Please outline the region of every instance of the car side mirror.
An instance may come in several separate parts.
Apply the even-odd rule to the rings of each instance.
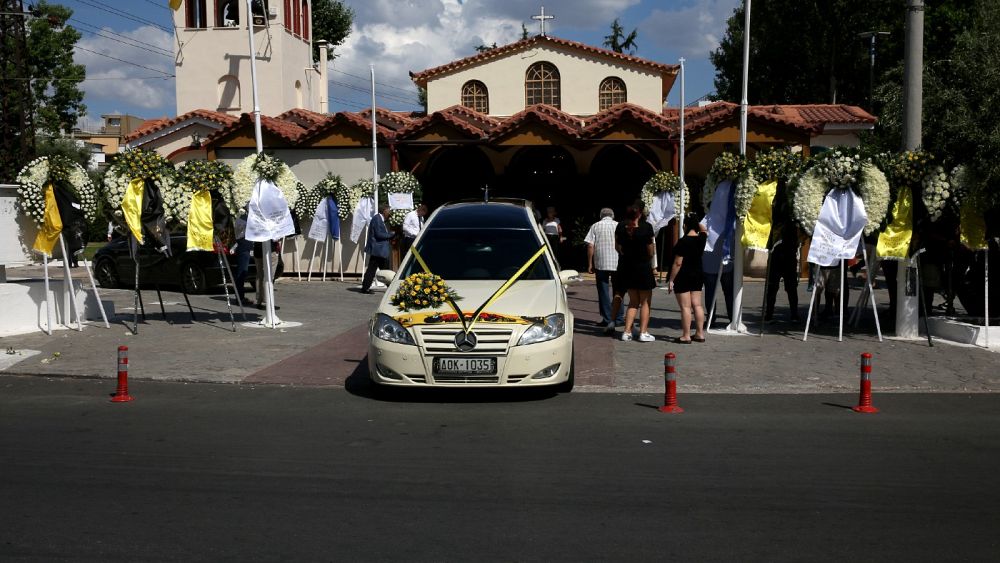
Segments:
[[[394,280],[396,273],[391,270],[377,270],[375,276],[376,279],[380,282],[388,285]]]
[[[563,270],[559,272],[561,281],[564,285],[568,285],[572,283],[577,283],[583,281],[581,276],[578,271],[574,270]]]

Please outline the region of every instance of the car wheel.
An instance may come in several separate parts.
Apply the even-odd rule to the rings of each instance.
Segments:
[[[570,393],[574,387],[575,379],[575,356],[571,351],[571,361],[568,378],[566,381],[557,385],[557,391],[560,393]]]
[[[111,259],[101,259],[95,266],[95,276],[98,283],[102,288],[114,289],[120,287],[120,281],[118,275],[117,269]]]
[[[187,262],[183,264],[181,271],[181,281],[184,291],[189,294],[195,294],[204,292],[206,288],[206,279],[204,271],[197,265],[191,262]]]

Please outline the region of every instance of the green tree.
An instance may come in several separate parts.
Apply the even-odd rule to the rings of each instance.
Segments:
[[[29,70],[34,101],[34,119],[37,130],[54,133],[71,131],[79,117],[86,114],[86,107],[83,103],[84,92],[78,87],[85,77],[85,68],[73,62],[74,47],[81,36],[77,30],[65,24],[72,14],[72,10],[58,4],[49,4],[43,0],[33,8],[39,17],[30,18],[27,24],[27,44],[29,56]]]
[[[610,34],[604,37],[603,45],[615,52],[633,54],[637,48],[637,29],[634,29],[626,35],[620,23],[619,18],[616,18],[611,25],[611,30]]]
[[[475,50],[479,53],[487,52],[488,51],[497,48],[497,43],[494,41],[492,45],[488,45],[482,44],[475,46]]]
[[[525,40],[529,38],[529,33],[524,23],[522,23],[521,28],[522,28],[521,32],[521,36],[520,38],[521,40]]]
[[[0,149],[0,183],[12,182],[21,167],[33,157],[35,144],[34,129],[32,124],[33,106],[29,77],[27,47],[22,2],[18,0],[1,0],[0,5]]]
[[[330,59],[335,58],[334,48],[342,44],[350,34],[353,21],[355,15],[353,9],[345,4],[340,0],[313,0],[312,5],[313,34],[315,40],[326,40],[330,46]],[[318,62],[320,56],[318,47],[314,47],[313,60]]]

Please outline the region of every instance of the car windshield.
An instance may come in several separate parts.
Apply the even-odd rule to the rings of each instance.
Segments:
[[[542,244],[531,229],[440,229],[428,228],[416,248],[433,274],[438,275],[447,280],[506,280],[516,273],[538,250]],[[552,279],[551,270],[543,255],[519,279],[540,280]],[[403,277],[423,271],[418,262],[411,257],[402,271]]]

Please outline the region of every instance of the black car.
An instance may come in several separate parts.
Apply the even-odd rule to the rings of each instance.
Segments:
[[[202,293],[222,286],[224,282],[223,272],[225,265],[220,265],[219,256],[213,251],[186,251],[187,238],[183,235],[171,235],[172,257],[167,257],[151,248],[139,247],[139,286],[170,286],[179,287],[189,294]],[[129,250],[129,237],[118,237],[97,251],[94,258],[95,275],[101,287],[110,288],[133,287],[135,278],[134,262]],[[255,266],[251,259],[247,279],[252,286],[255,277]],[[229,254],[230,266],[235,274],[236,256]]]

